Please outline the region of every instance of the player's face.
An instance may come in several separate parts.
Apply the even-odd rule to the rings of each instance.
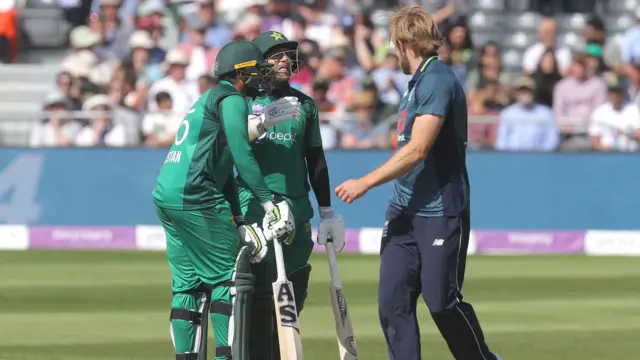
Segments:
[[[285,50],[283,51],[277,51],[267,56],[268,62],[274,66],[273,70],[274,69],[276,80],[281,81],[288,81],[292,77],[294,69],[294,62],[297,58],[297,50]]]

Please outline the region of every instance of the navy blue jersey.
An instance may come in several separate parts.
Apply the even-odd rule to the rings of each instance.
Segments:
[[[390,200],[390,206],[404,213],[422,216],[459,216],[469,214],[469,183],[466,166],[467,122],[467,110],[465,93],[462,86],[448,66],[435,57],[424,60],[410,82],[400,104],[398,127],[398,149],[408,143],[412,136],[422,136],[413,132],[413,125],[418,115],[435,115],[444,117],[444,122],[439,134],[424,161],[395,181],[393,193]]]

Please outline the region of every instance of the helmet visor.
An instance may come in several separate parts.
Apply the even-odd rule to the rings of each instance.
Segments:
[[[302,64],[301,63],[297,47],[294,49],[275,49],[267,54],[266,58],[269,63],[273,65],[273,71],[274,71],[276,80],[282,81],[286,81],[295,76],[299,75],[299,70]]]

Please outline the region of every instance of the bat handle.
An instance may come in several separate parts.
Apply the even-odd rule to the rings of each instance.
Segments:
[[[332,244],[331,239],[327,239],[327,243],[325,245],[329,267],[330,275],[333,286],[340,287],[342,286],[339,274],[336,257],[335,251]]]
[[[273,239],[273,243],[276,262],[277,274],[277,281],[286,281],[286,272],[283,253],[282,245],[278,239]]]

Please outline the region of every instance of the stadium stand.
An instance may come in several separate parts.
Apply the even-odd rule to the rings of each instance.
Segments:
[[[393,7],[389,2],[320,1],[311,6],[305,1],[283,2],[275,0],[212,1],[96,0],[76,6],[67,1],[21,0],[11,6],[17,15],[16,36],[20,41],[20,53],[7,64],[0,65],[0,143],[4,146],[28,146],[32,131],[47,124],[44,101],[52,92],[65,94],[68,121],[89,127],[94,116],[82,106],[83,101],[97,94],[107,95],[112,102],[108,108],[115,123],[123,123],[129,135],[125,146],[160,146],[146,140],[150,132],[143,119],[173,119],[181,117],[177,112],[166,117],[156,115],[155,98],[161,88],[171,96],[174,112],[215,82],[208,69],[220,46],[234,38],[251,38],[261,31],[279,31],[301,43],[301,57],[306,63],[293,83],[322,104],[322,130],[327,139],[327,147],[393,147],[395,116],[392,111],[386,119],[368,118],[362,107],[366,98],[366,107],[394,108],[406,85],[407,78],[399,71],[396,56],[389,44],[384,11]],[[539,0],[421,0],[419,4],[432,11],[440,22],[442,34],[447,40],[439,54],[466,86],[469,100],[470,134],[481,139],[471,141],[470,148],[492,149],[500,126],[501,110],[517,103],[520,85],[527,75],[534,85],[535,99],[551,109],[562,144],[582,135],[582,146],[559,146],[558,150],[590,150],[593,144],[588,132],[590,118],[572,122],[565,119],[576,117],[553,104],[555,84],[562,78],[574,80],[584,66],[585,78],[598,78],[603,85],[613,78],[622,84],[621,90],[627,103],[633,106],[640,88],[640,46],[634,46],[640,32],[640,3],[636,0],[605,1]],[[640,141],[633,130],[616,131],[610,129],[631,141]],[[607,99],[607,94],[600,94],[595,101],[589,109],[594,109]],[[353,145],[354,123],[360,138]],[[585,55],[585,63],[574,61],[580,53]],[[375,100],[371,101],[370,90],[375,90]],[[381,141],[381,128],[387,135]]]

